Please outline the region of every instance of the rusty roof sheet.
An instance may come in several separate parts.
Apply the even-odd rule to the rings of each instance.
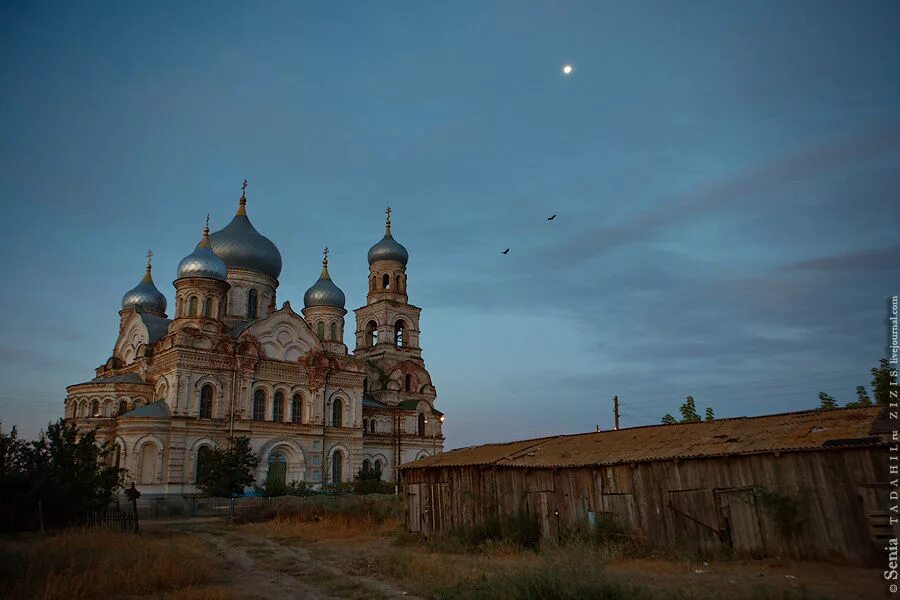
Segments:
[[[751,417],[728,418],[705,422],[650,426],[543,438],[500,444],[491,444],[454,450],[407,464],[401,468],[485,465],[524,467],[571,467],[750,454],[780,451],[802,451],[864,445],[880,445],[888,443],[871,431],[882,409],[876,407],[808,411]]]

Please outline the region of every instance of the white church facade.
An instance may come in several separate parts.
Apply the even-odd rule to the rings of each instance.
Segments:
[[[284,483],[300,481],[318,484],[351,481],[361,469],[378,470],[384,479],[396,481],[399,465],[443,450],[442,413],[435,408],[436,391],[421,355],[419,321],[421,309],[409,303],[407,293],[407,250],[392,237],[389,208],[384,237],[368,251],[369,274],[366,305],[355,310],[355,350],[351,354],[344,342],[345,295],[330,278],[326,248],[320,278],[307,291],[299,315],[288,301],[277,309],[276,294],[283,260],[277,247],[253,227],[246,213],[246,189],[233,219],[224,229],[210,234],[207,227],[197,247],[178,264],[173,318],[167,316],[167,300],[152,281],[149,253],[145,276],[122,300],[118,338],[112,356],[97,370],[92,380],[67,387],[66,417],[81,427],[95,427],[114,450],[110,460],[128,469],[128,477],[147,495],[180,495],[196,492],[197,469],[209,447],[226,447],[234,436],[247,436],[260,462],[255,476],[259,485],[274,477]]]

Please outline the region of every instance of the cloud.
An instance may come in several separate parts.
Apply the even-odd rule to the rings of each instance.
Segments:
[[[795,271],[891,271],[900,269],[900,246],[892,246],[887,248],[856,251],[801,261],[785,266],[784,270]]]

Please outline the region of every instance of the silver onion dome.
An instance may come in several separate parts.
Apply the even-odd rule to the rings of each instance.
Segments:
[[[181,260],[178,266],[177,278],[207,278],[221,280],[227,280],[227,267],[224,261],[212,251],[208,226],[204,228],[203,236],[193,252]]]
[[[238,211],[232,220],[225,228],[210,235],[210,241],[212,249],[225,263],[227,267],[243,269],[262,273],[276,279],[280,274],[282,266],[282,257],[276,246],[267,238],[259,233],[251,223],[246,214],[246,195],[242,194]]]
[[[155,313],[160,315],[164,315],[167,306],[167,302],[165,297],[156,287],[152,279],[150,259],[152,252],[148,252],[148,260],[145,274],[139,284],[130,290],[123,296],[121,305],[123,310],[131,309],[149,313]]]
[[[398,242],[392,237],[390,216],[391,208],[386,209],[387,214],[385,235],[381,240],[370,248],[367,255],[369,266],[378,261],[387,260],[396,261],[406,265],[409,257],[408,252],[405,247]]]
[[[304,295],[304,306],[307,308],[318,306],[332,306],[340,308],[344,308],[345,304],[345,294],[331,279],[328,270],[327,247],[324,252],[323,265],[322,271],[317,282],[306,291]]]

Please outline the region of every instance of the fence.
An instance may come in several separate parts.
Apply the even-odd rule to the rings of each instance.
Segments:
[[[115,508],[110,508],[104,510],[94,511],[87,514],[84,520],[83,525],[87,527],[121,531],[128,533],[134,533],[138,531],[137,519],[132,511]]]

